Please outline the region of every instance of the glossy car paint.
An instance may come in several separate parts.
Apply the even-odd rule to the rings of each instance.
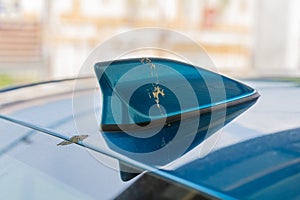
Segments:
[[[256,101],[259,96],[254,89],[237,81],[213,72],[185,63],[173,60],[158,58],[147,58],[148,62],[143,61],[144,58],[134,58],[132,59],[118,60],[99,63],[95,64],[95,70],[103,95],[103,105],[101,126],[103,131],[115,131],[105,127],[109,125],[138,124],[148,123],[163,118],[167,118],[165,123],[172,123],[185,118],[186,114],[196,111],[203,113],[212,112],[204,109],[211,108],[218,109],[214,107],[239,101],[246,102]],[[152,106],[156,105],[155,98],[152,94],[155,87],[157,87],[164,91],[159,100],[159,105],[165,109],[165,113],[157,112],[150,114],[149,111]],[[188,115],[189,118],[194,117],[199,117],[199,112],[195,112],[194,115]],[[117,106],[119,103],[120,109],[113,110],[111,106]],[[135,92],[128,95],[131,90]],[[253,97],[248,100],[247,97]],[[180,117],[176,118],[177,114]],[[194,94],[195,98],[192,98]]]
[[[272,192],[272,187],[259,179],[254,182],[260,186],[238,194],[223,187],[227,184],[226,180],[230,179],[236,182],[246,182],[246,175],[252,175],[248,170],[256,172],[261,170],[263,161],[275,158],[277,149],[288,149],[289,153],[280,153],[277,160],[264,163],[263,168],[267,169],[275,164],[288,163],[294,160],[297,155],[297,137],[289,137],[287,141],[282,140],[287,134],[283,133],[276,139],[276,133],[273,139],[279,143],[274,146],[272,142],[268,145],[269,140],[260,139],[250,147],[242,142],[252,138],[272,134],[282,130],[299,128],[299,106],[289,106],[299,104],[300,87],[292,83],[257,81],[248,83],[260,91],[261,97],[256,105],[224,128],[220,138],[207,158],[201,159],[201,148],[209,143],[211,138],[206,139],[203,143],[163,170],[157,170],[159,175],[169,180],[220,198],[238,198],[243,196],[251,198],[251,193],[257,195],[266,188],[271,192],[264,193],[267,199],[280,199],[281,196],[276,195],[276,190]],[[51,137],[39,132],[34,132],[30,129],[26,128],[1,120],[0,124],[1,132],[1,172],[2,176],[1,180],[2,196],[7,199],[18,199],[25,197],[32,199],[48,199],[59,198],[70,199],[83,198],[88,199],[111,198],[117,195],[138,179],[138,177],[129,182],[122,182],[118,171],[110,168],[98,161],[88,152],[75,145],[60,147],[55,146],[62,140]],[[72,105],[72,93],[64,93],[63,94],[49,95],[43,98],[28,99],[25,101],[8,104],[1,104],[1,113],[25,121],[63,133],[67,136],[78,134],[73,120]],[[226,150],[227,156],[223,158],[217,152],[218,156],[212,156],[217,149],[221,151],[225,147],[240,143],[241,147]],[[262,156],[258,160],[243,163],[239,159],[248,155],[256,155],[256,153]],[[98,124],[94,124],[89,131],[90,138],[99,137]],[[78,93],[74,97],[84,99],[87,93],[95,93],[94,87],[93,89]],[[294,169],[281,176],[275,176],[273,180],[284,180],[285,175],[291,177],[293,173],[297,174]],[[240,165],[238,169],[231,173],[230,160],[237,161]],[[211,170],[200,165],[208,161],[220,166],[212,166]],[[203,175],[203,173],[211,172],[211,182],[205,185],[202,181],[210,175]],[[291,186],[281,187],[281,193],[288,193],[289,189],[298,193]],[[84,110],[81,114],[82,119],[95,114]],[[47,92],[53,88],[63,88],[65,84],[47,88]],[[197,183],[194,177],[204,176]],[[263,153],[271,150],[271,154],[260,154],[260,149]],[[101,94],[97,91],[95,95],[100,99]],[[98,105],[100,114],[101,107],[100,101]],[[288,147],[289,143],[293,143],[293,147]],[[299,182],[293,182],[294,185],[299,185]],[[31,89],[32,93],[39,90]],[[198,165],[202,167],[197,172]],[[17,94],[18,97],[25,96]],[[101,149],[106,147],[100,145]],[[219,169],[221,173],[216,174]]]
[[[169,172],[177,176],[191,181],[196,184],[203,185],[207,187],[213,188],[217,191],[221,191],[229,195],[238,199],[300,199],[299,189],[300,179],[300,128],[298,128],[256,138],[222,149],[211,154],[204,158],[195,160]]]
[[[96,63],[95,70],[103,95],[103,103],[101,127],[103,131],[103,135],[111,149],[129,157],[133,157],[137,159],[135,153],[147,153],[157,151],[170,143],[179,131],[184,132],[179,141],[182,144],[184,139],[193,141],[180,153],[168,153],[168,156],[161,155],[160,159],[150,158],[146,155],[140,158],[140,161],[145,162],[157,160],[155,164],[164,165],[172,161],[201,143],[205,138],[207,134],[211,135],[217,131],[246,110],[255,103],[259,96],[253,88],[224,76],[186,63],[167,59],[155,58],[136,58],[132,59],[120,60],[108,62]],[[159,99],[159,108],[156,103],[154,93],[155,88],[160,88],[163,93]],[[150,137],[137,137],[135,136],[150,135],[155,130],[154,126],[159,126],[160,122],[164,124],[158,133]],[[154,107],[155,112],[150,114],[149,110]],[[198,125],[195,131],[192,128],[194,124]],[[165,112],[158,112],[162,106]],[[136,124],[142,125],[138,128]],[[183,131],[180,126],[185,127]],[[128,94],[132,90],[133,94]]]

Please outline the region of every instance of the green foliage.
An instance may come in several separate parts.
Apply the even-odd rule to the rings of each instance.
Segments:
[[[0,74],[0,87],[5,87],[11,85],[15,82],[14,80],[11,76],[4,74]]]

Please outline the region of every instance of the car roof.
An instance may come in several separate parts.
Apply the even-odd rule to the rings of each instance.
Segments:
[[[239,150],[235,155],[233,150],[224,150],[224,148],[236,144],[240,145],[240,148],[246,148],[244,141],[262,136],[271,134],[289,129],[296,129],[299,125],[296,119],[299,119],[299,106],[292,107],[289,105],[297,105],[297,99],[293,98],[298,94],[300,89],[293,83],[272,82],[264,81],[248,81],[248,84],[252,85],[261,93],[261,98],[256,105],[243,115],[227,126],[223,128],[213,146],[208,152],[202,150],[201,145],[176,162],[160,171],[163,171],[162,176],[167,175],[171,175],[167,179],[198,190],[208,189],[216,192],[212,195],[219,197],[242,197],[218,187],[217,182],[209,185],[200,178],[198,183],[194,178],[210,169],[193,167],[200,165],[208,165],[203,163],[210,159],[216,159],[215,153],[224,151],[227,152],[234,157],[238,158],[237,154],[244,154]],[[79,110],[75,116],[84,118],[89,115],[100,116],[100,103],[101,95],[98,88],[94,86],[93,78],[84,80],[87,81],[80,91],[74,91],[73,86],[74,80],[36,85],[21,89],[6,91],[1,94],[2,101],[0,109],[1,114],[5,114],[40,126],[49,128],[68,136],[72,136],[78,132],[78,126],[74,120],[74,113],[72,101],[76,98],[84,100],[88,96],[92,96],[96,106],[94,110]],[[44,172],[60,180],[64,172],[68,171],[67,181],[68,185],[72,179],[70,174],[82,173],[88,175],[84,171],[84,166],[90,166],[95,158],[89,151],[84,151],[79,154],[76,145],[61,149],[56,146],[61,140],[43,135],[26,128],[10,124],[1,120],[1,133],[13,132],[13,134],[2,134],[1,147],[5,159],[12,160],[7,162],[14,164],[19,162],[24,163],[34,169]],[[94,190],[94,198],[102,192],[115,190],[114,195],[118,194],[135,181],[124,183],[119,180],[118,171],[105,166],[101,161],[98,167],[94,166],[93,179],[86,180],[76,184],[76,176],[73,182],[72,188],[87,187],[83,190],[91,195],[90,190]],[[99,188],[98,179],[102,179],[103,170],[112,175],[104,179],[112,185],[116,185],[110,187],[103,182]],[[91,138],[98,139],[100,138],[98,127],[90,127]],[[34,160],[40,155],[39,152],[49,151],[53,152],[43,154],[43,164]],[[86,186],[81,186],[84,184],[98,185],[92,188]],[[212,141],[211,137],[209,137],[202,146]],[[21,141],[21,147],[16,147],[16,141]],[[26,141],[34,141],[30,145],[26,147]],[[52,156],[58,154],[58,159]],[[10,147],[16,149],[11,151]],[[283,153],[283,157],[288,156]],[[222,161],[215,160],[217,163]],[[203,160],[200,158],[206,156]],[[56,163],[62,163],[60,166]],[[228,172],[225,171],[225,176]]]
[[[179,177],[183,177],[197,184],[212,188],[216,190],[238,199],[299,199],[300,195],[298,188],[300,181],[300,128],[288,130],[252,139],[221,149],[210,154],[203,158],[197,159],[169,172]]]

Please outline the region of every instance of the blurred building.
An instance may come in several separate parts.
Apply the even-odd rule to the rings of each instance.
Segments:
[[[279,0],[275,2],[271,0],[212,0],[208,1],[192,0],[185,1],[177,0],[109,0],[42,0],[33,2],[29,0],[0,0],[0,73],[8,73],[17,76],[32,76],[39,79],[65,77],[74,76],[91,50],[99,44],[113,35],[135,28],[148,27],[160,27],[175,30],[187,35],[204,47],[207,52],[221,72],[236,76],[279,75],[293,75],[299,72],[300,68],[299,60],[300,34],[300,15],[297,10],[299,0]],[[189,44],[185,44],[175,40],[173,45],[177,53],[183,52],[197,53]]]
[[[300,1],[296,0],[279,0],[275,1],[269,0],[264,0],[260,1],[258,0],[255,6],[255,10],[254,14],[255,20],[254,34],[253,57],[252,65],[258,74],[262,74],[280,76],[286,75],[287,76],[299,76],[300,66],[300,13],[298,10],[300,7]]]

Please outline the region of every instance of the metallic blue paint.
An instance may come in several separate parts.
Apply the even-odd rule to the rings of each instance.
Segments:
[[[192,182],[187,181],[176,176],[166,171],[162,170],[158,170],[156,167],[152,166],[146,164],[120,155],[103,148],[100,148],[96,146],[80,141],[76,143],[73,143],[99,153],[116,159],[136,168],[147,171],[171,181],[174,181],[179,182],[186,185],[191,188],[193,188],[200,191],[205,194],[212,197],[216,197],[224,199],[235,199],[231,197],[219,192],[215,190],[212,190],[209,188],[204,187],[200,185],[197,185]],[[65,134],[46,128],[44,128],[40,126],[11,117],[3,115],[0,115],[0,119],[16,124],[27,127],[33,130],[35,130],[48,135],[54,136],[54,137],[70,141],[70,137],[65,135]]]
[[[166,146],[173,140],[181,126],[185,127],[183,137],[178,140],[178,150],[183,140],[192,141],[180,152],[173,152],[166,155],[162,155],[156,162],[151,159],[151,161],[158,165],[163,165],[174,160],[195,147],[202,142],[207,134],[211,135],[242,113],[255,103],[259,96],[257,92],[250,87],[222,75],[185,63],[168,59],[156,58],[147,58],[145,63],[145,58],[134,58],[136,59],[119,60],[108,62],[96,63],[95,70],[103,95],[102,125],[103,135],[107,143],[110,148],[129,157],[136,156],[135,153],[147,153],[156,151]],[[164,95],[159,98],[159,107],[165,108],[165,113],[160,113],[154,98],[151,93],[155,87],[159,87],[164,91]],[[151,125],[147,126],[149,122],[154,122],[162,120],[164,124],[160,130],[154,135],[150,137],[134,137],[138,135],[151,135],[151,132],[157,131]],[[139,159],[143,162],[148,162],[150,158],[145,156]],[[153,114],[149,114],[149,110],[154,107],[157,111]],[[140,124],[139,129],[129,127],[133,124]],[[198,128],[194,130],[190,129],[196,124]],[[130,90],[135,91],[129,95],[127,94]],[[194,100],[188,93],[195,95]]]
[[[270,135],[243,142],[221,149],[210,154],[204,158],[197,158],[192,161],[185,162],[179,161],[181,166],[176,169],[163,170],[141,163],[125,157],[129,164],[151,171],[158,176],[176,183],[190,187],[220,199],[299,199],[300,171],[300,128],[273,134],[271,130]],[[110,173],[108,179],[102,180],[108,173],[104,165],[97,163],[96,170],[92,171],[87,166],[92,164],[86,160],[92,157],[86,152],[81,155],[76,146],[72,145],[62,149],[56,146],[58,140],[35,133],[31,139],[33,144],[26,144],[26,149],[21,148],[22,152],[18,151],[18,155],[13,155],[21,161],[29,163],[36,168],[35,174],[43,170],[58,180],[62,179],[68,184],[75,185],[81,180],[84,184],[84,188],[78,186],[77,189],[87,192],[92,188],[96,191],[101,191],[93,196],[99,197],[99,193],[111,193],[116,190],[116,185],[119,178],[117,173]],[[66,105],[71,105],[71,97],[67,98],[68,103],[60,100],[51,101],[39,106],[32,105],[25,110],[18,110],[11,114],[12,117],[1,115],[1,142],[19,136],[26,135],[33,131],[25,128],[16,129],[16,125],[8,124],[5,120],[35,129],[65,139],[70,139],[68,135],[76,130],[72,120],[72,111],[65,109]],[[248,118],[244,118],[248,124],[246,128],[239,123],[241,118],[234,122],[235,126],[226,126],[227,134],[240,135],[254,134],[262,125],[255,124],[258,120],[267,122],[267,117],[279,120],[274,127],[284,130],[288,127],[292,128],[294,124],[286,126],[280,126],[279,122],[284,121],[284,125],[293,119],[292,111],[299,114],[299,107],[294,107],[287,110],[287,107],[280,107],[280,105],[298,105],[293,101],[284,101],[289,98],[295,100],[295,94],[299,94],[299,88],[285,87],[280,89],[286,93],[280,93],[278,87],[274,87],[272,82],[272,88],[261,88],[266,96],[259,102],[259,106],[247,113]],[[20,184],[16,181],[11,184],[5,182],[0,186],[7,186],[8,190],[27,196],[34,188],[24,186],[33,185],[30,181],[30,177],[21,181],[19,176],[14,176],[16,172],[13,166],[7,165],[10,173],[2,173],[3,177],[11,177],[11,180],[19,180]],[[276,108],[282,109],[278,112],[269,108],[274,108],[274,99],[280,99]],[[108,180],[114,183],[111,190],[106,188]],[[39,158],[47,149],[53,151],[42,158]],[[278,94],[285,95],[284,99],[276,98]],[[13,154],[5,152],[2,159]],[[54,115],[57,109],[63,112],[59,115]],[[89,171],[79,171],[87,173],[78,173],[78,169],[84,169]],[[102,148],[96,147],[95,151],[102,152]],[[19,188],[15,186],[23,183],[24,187]],[[104,149],[110,157],[112,152]],[[60,121],[63,117],[62,124],[53,122]],[[255,125],[258,129],[249,129]],[[43,128],[50,126],[53,130]],[[93,134],[97,134],[96,126]],[[66,115],[71,120],[65,120]],[[272,91],[268,98],[268,91]],[[21,171],[23,175],[28,171]],[[30,123],[24,122],[25,118]],[[51,198],[52,193],[47,193]],[[124,157],[116,157],[123,160]],[[42,165],[37,164],[41,160]],[[97,177],[94,181],[91,177]],[[80,143],[83,145],[89,147],[84,143]],[[91,175],[87,180],[87,175]],[[42,126],[35,125],[42,124]]]
[[[168,172],[174,175],[190,181],[197,185],[201,185],[215,189],[235,198],[240,199],[300,199],[299,187],[300,183],[300,128],[298,128],[268,135],[253,139],[222,149],[211,154],[202,159],[198,159],[184,165],[173,171]]]
[[[144,63],[140,60],[144,58],[137,58],[133,59],[120,60],[98,63],[95,66],[95,70],[103,95],[102,125],[117,124],[129,124],[146,123],[153,120],[169,117],[203,109],[235,101],[256,94],[255,90],[237,81],[228,78],[219,74],[185,63],[168,59],[156,58],[147,58],[152,62]],[[154,114],[150,115],[149,110],[152,106],[156,104],[153,97],[149,98],[155,86],[162,88],[165,92],[165,96],[161,97],[159,103],[167,112],[162,114],[158,112]],[[111,105],[112,102],[121,104],[118,113],[112,113],[112,107],[117,105]],[[186,95],[189,89],[197,97],[194,99]],[[126,95],[133,87],[134,93],[130,96]],[[113,95],[120,99],[111,100]],[[153,71],[152,65],[155,65],[155,71]],[[112,116],[122,116],[120,119]],[[185,87],[188,83],[190,88]],[[155,72],[155,75],[148,75]],[[139,67],[137,71],[133,69]],[[172,88],[167,87],[172,85]],[[198,102],[193,102],[195,100]]]

